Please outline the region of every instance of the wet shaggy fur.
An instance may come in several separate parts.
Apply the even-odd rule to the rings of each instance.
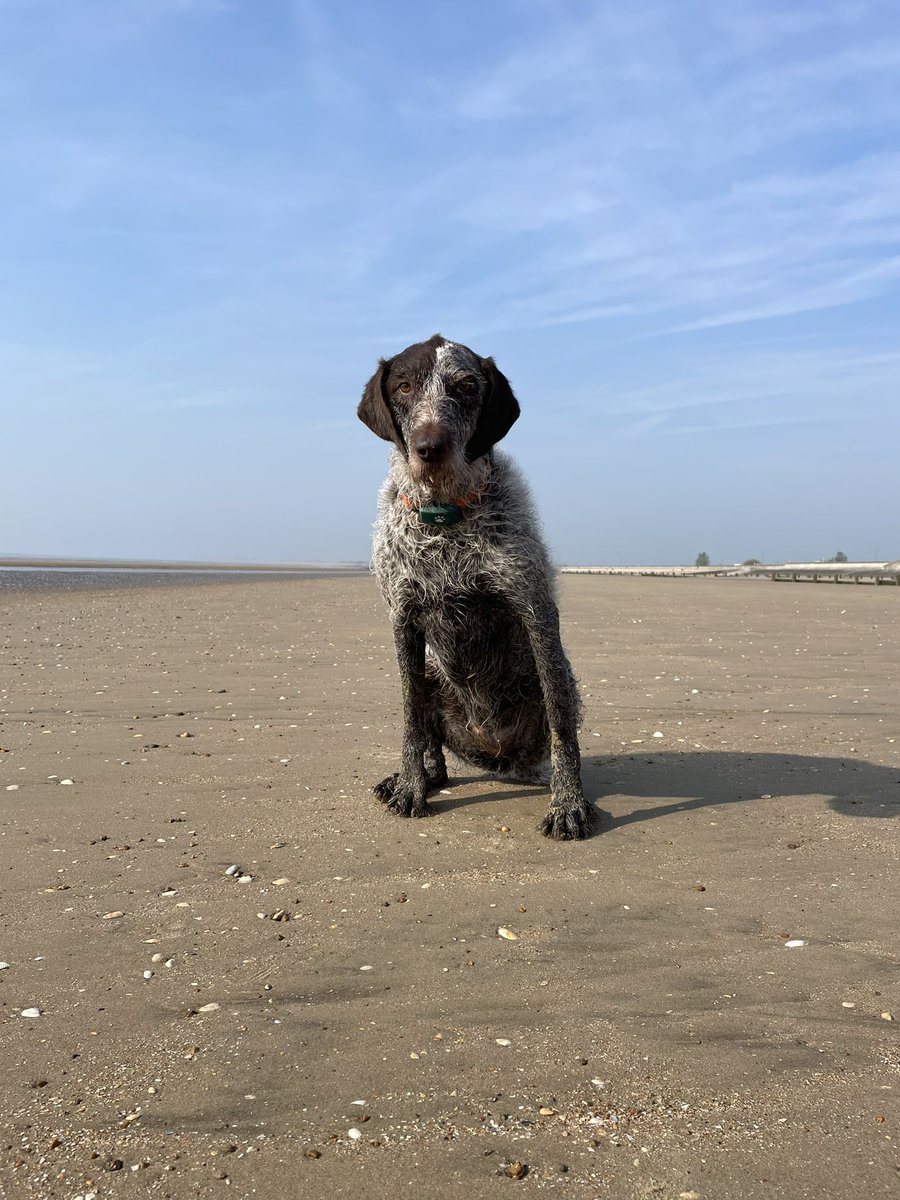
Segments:
[[[403,743],[400,770],[375,786],[375,793],[395,815],[421,817],[431,813],[426,794],[447,784],[445,747],[467,762],[509,780],[538,783],[545,779],[544,764],[550,759],[550,805],[539,829],[558,840],[585,837],[592,820],[583,794],[577,732],[580,710],[575,679],[561,643],[553,576],[528,488],[511,459],[493,449],[520,414],[508,381],[490,358],[482,358],[466,347],[436,335],[381,363],[363,392],[357,415],[380,437],[393,443],[388,479],[381,490],[372,564],[390,611],[403,694]],[[462,510],[462,519],[448,525],[424,524],[420,509],[456,503]]]

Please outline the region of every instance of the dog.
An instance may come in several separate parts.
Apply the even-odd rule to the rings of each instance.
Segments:
[[[377,784],[373,791],[391,813],[408,818],[431,815],[426,795],[448,783],[444,747],[464,761],[510,782],[543,783],[550,762],[550,804],[538,828],[547,836],[561,840],[587,837],[593,819],[581,785],[578,733],[580,705],[576,681],[561,642],[553,573],[528,488],[510,457],[493,449],[520,415],[510,383],[492,360],[438,334],[381,361],[363,392],[357,415],[377,436],[393,444],[388,477],[380,493],[372,565],[390,613],[403,696],[403,728],[400,770]]]

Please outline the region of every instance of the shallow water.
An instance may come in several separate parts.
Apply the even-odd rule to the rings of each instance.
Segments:
[[[337,568],[312,566],[295,570],[244,570],[131,568],[15,567],[0,568],[0,593],[44,591],[75,591],[137,587],[176,586],[273,580],[292,580],[364,575],[368,573],[364,567]]]

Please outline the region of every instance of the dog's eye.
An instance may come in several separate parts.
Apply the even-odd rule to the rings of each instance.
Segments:
[[[477,387],[477,381],[472,377],[465,377],[457,381],[456,388],[464,394],[471,394]]]
[[[397,386],[397,391],[404,395],[408,395],[412,390],[412,385],[407,381],[401,381]]]

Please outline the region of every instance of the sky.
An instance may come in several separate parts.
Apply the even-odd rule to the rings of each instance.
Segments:
[[[825,558],[841,550],[858,560],[900,558],[900,11],[895,0],[594,0],[379,0],[0,0],[0,554],[257,561],[365,561],[388,449],[355,418],[355,404],[378,359],[437,332],[495,358],[517,392],[523,414],[503,444],[531,480],[553,556],[561,563],[680,563],[705,550],[715,562]]]

